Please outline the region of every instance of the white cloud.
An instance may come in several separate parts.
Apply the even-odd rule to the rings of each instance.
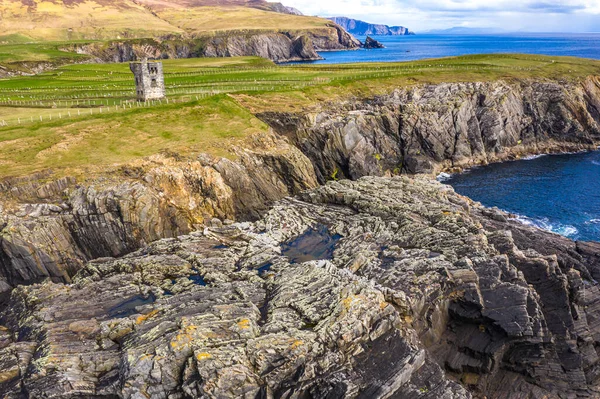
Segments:
[[[284,4],[298,8],[308,15],[331,16],[346,16],[371,22],[406,26],[414,30],[419,31],[457,26],[501,28],[512,31],[553,31],[557,32],[586,31],[600,31],[600,0],[431,0],[283,0]]]

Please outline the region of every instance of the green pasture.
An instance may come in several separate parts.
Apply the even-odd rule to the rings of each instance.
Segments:
[[[366,97],[389,92],[395,88],[428,83],[539,79],[574,80],[600,74],[600,62],[583,59],[518,55],[481,55],[402,63],[327,65],[298,64],[292,65],[277,65],[260,58],[198,59],[164,60],[167,99],[139,104],[134,97],[134,80],[127,64],[73,64],[33,76],[26,76],[0,80],[0,177],[20,175],[50,168],[65,173],[84,167],[120,164],[165,150],[188,154],[204,152],[222,156],[234,157],[233,147],[254,134],[266,131],[267,127],[254,116],[255,112],[296,110],[322,102],[340,100],[349,96]]]

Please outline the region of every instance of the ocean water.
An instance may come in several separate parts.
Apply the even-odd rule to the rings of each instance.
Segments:
[[[523,53],[562,56],[573,56],[587,58],[600,59],[600,33],[594,34],[524,34],[480,35],[463,36],[459,35],[426,35],[404,36],[373,36],[385,45],[385,49],[325,52],[319,53],[325,60],[313,62],[327,64],[365,62],[396,62],[474,54],[495,53]],[[364,42],[365,37],[357,37]]]
[[[456,192],[469,197],[489,207],[495,206],[508,212],[517,214],[522,222],[549,230],[575,240],[590,241],[600,241],[600,151],[586,153],[532,157],[528,160],[500,163],[472,169],[464,173],[448,176],[442,176],[437,178],[454,187]]]

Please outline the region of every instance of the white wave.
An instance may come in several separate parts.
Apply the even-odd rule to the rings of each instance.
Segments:
[[[538,159],[539,158],[547,156],[547,154],[541,154],[537,155],[532,155],[521,158],[521,160],[525,160],[525,161]]]
[[[600,219],[592,219],[590,220],[585,222],[585,224],[600,224]]]
[[[600,166],[600,161],[591,161],[592,164],[598,166]]]
[[[452,175],[448,173],[443,172],[439,174],[436,179],[440,182],[444,182],[450,180],[452,177]]]
[[[526,216],[517,215],[517,220],[523,224],[526,225],[539,228],[545,230],[564,236],[568,238],[575,238],[579,234],[579,230],[575,227],[571,225],[565,225],[558,223],[551,223],[548,218],[537,219],[533,219]]]

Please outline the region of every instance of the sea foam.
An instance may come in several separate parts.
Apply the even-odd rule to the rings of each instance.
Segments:
[[[548,154],[540,154],[538,155],[532,155],[521,158],[521,160],[527,161],[532,160],[534,160],[545,156]]]
[[[517,215],[517,220],[523,224],[526,225],[539,228],[545,230],[561,235],[568,238],[576,238],[580,231],[574,226],[570,225],[565,225],[560,223],[552,222],[547,218],[537,219],[530,218],[526,216]]]
[[[439,174],[436,179],[440,182],[444,182],[450,180],[452,177],[452,175],[448,173],[443,172]]]

